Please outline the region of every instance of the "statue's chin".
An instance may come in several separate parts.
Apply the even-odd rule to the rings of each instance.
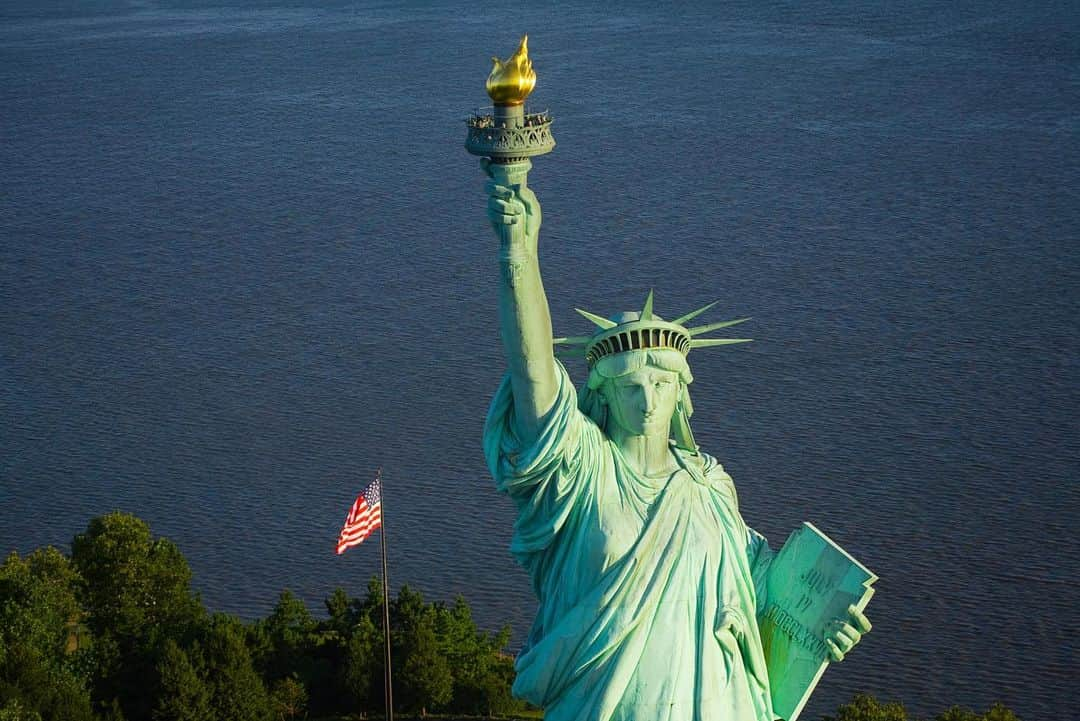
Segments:
[[[666,443],[670,436],[670,422],[658,422],[650,423],[646,422],[630,428],[609,423],[605,431],[609,438],[623,442],[631,440],[638,443],[643,441],[649,443],[661,442]]]

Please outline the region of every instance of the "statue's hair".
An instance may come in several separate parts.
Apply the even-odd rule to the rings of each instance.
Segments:
[[[679,447],[695,453],[697,449],[687,422],[693,411],[687,386],[694,381],[685,355],[678,351],[667,349],[650,349],[624,352],[603,357],[591,368],[587,381],[578,392],[578,409],[593,420],[603,431],[606,427],[607,407],[601,402],[603,385],[613,379],[627,375],[645,367],[653,367],[679,374],[679,398],[670,428],[673,437]]]
[[[678,351],[667,349],[652,349],[624,352],[603,357],[591,368],[587,384],[588,389],[598,390],[606,380],[627,375],[647,366],[655,367],[667,371],[678,373],[683,384],[690,384],[693,380],[685,355]]]

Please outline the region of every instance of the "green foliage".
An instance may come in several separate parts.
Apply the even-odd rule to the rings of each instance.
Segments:
[[[408,711],[419,712],[424,716],[429,709],[437,709],[446,705],[452,697],[453,679],[446,656],[441,651],[435,631],[436,614],[435,609],[424,603],[422,596],[404,585],[395,601],[391,603],[391,636],[392,656],[396,672],[394,680],[400,701],[395,699],[396,704]]]
[[[316,621],[302,601],[286,589],[280,594],[278,602],[269,617],[252,625],[249,629],[249,640],[257,667],[269,685],[290,677],[305,689],[305,693],[314,697],[313,710],[317,713],[330,713],[342,707],[339,698],[342,694],[339,669],[344,661],[346,639],[329,623]]]
[[[113,698],[108,704],[105,704],[103,709],[101,712],[101,717],[103,721],[125,721],[125,717],[121,708],[119,700],[117,698]]]
[[[33,551],[26,559],[11,553],[0,567],[0,707],[11,717],[40,718],[44,721],[79,721],[92,719],[91,703],[86,676],[80,665],[79,639],[86,636],[80,625],[82,613],[75,595],[78,575],[66,558],[53,547]]]
[[[402,697],[401,706],[407,710],[418,711],[425,716],[428,708],[442,708],[452,699],[453,679],[447,659],[440,653],[434,630],[430,622],[422,621],[414,627],[407,629],[401,641],[394,644],[399,648],[398,654],[401,661],[398,665],[397,687]]]
[[[175,544],[167,539],[153,537],[148,525],[137,517],[119,511],[92,519],[85,533],[77,535],[72,541],[72,563],[80,574],[79,597],[86,614],[86,622],[94,637],[93,655],[94,659],[93,697],[107,709],[117,700],[125,717],[134,721],[150,718],[160,691],[157,667],[166,639],[187,637],[205,617],[200,601],[190,590],[191,572],[187,562]]]
[[[0,721],[42,721],[40,714],[23,706],[21,702],[17,699],[10,699],[0,707]]]
[[[383,637],[382,632],[367,615],[362,615],[357,621],[348,637],[341,675],[341,681],[356,710],[373,710],[382,704],[382,659]]]
[[[995,703],[983,714],[979,714],[972,710],[958,706],[954,706],[935,717],[934,721],[1019,721],[1018,717],[1010,710],[999,703]]]
[[[476,713],[491,715],[509,715],[524,712],[527,706],[525,702],[512,696],[511,689],[516,675],[513,656],[501,655],[496,656],[484,674],[479,680],[474,708]]]
[[[15,553],[11,553],[0,568],[0,617],[3,621],[2,631],[4,640],[9,644],[16,639],[40,651],[49,658],[60,659],[65,657],[77,633],[82,614],[75,592],[79,576],[66,557],[51,546],[33,552],[23,560]]]
[[[429,710],[474,714],[505,714],[524,709],[524,703],[513,698],[510,693],[514,673],[512,659],[503,653],[511,635],[508,627],[498,634],[488,635],[478,630],[465,600],[459,596],[450,607],[440,603],[426,604],[421,595],[405,586],[391,605],[391,616],[396,698],[402,709],[424,713]]]
[[[870,696],[863,694],[859,694],[849,703],[839,707],[836,717],[826,716],[824,721],[907,721],[908,717],[906,711],[900,703],[882,703]]]
[[[934,721],[981,721],[981,717],[973,711],[959,706],[954,706],[936,716]]]
[[[160,693],[152,717],[154,721],[207,721],[213,717],[211,706],[211,691],[206,680],[207,675],[205,660],[198,644],[194,644],[190,651],[186,651],[170,638],[166,643],[158,669],[160,677]]]
[[[265,721],[270,714],[270,701],[262,679],[255,669],[250,652],[245,641],[245,631],[239,619],[223,614],[214,614],[211,618],[202,641],[208,673],[206,680],[210,690],[210,706],[213,718],[219,721]]]
[[[868,695],[858,694],[851,702],[840,707],[836,716],[826,716],[822,721],[907,721],[909,717],[903,706],[898,703],[883,703]],[[1020,721],[1013,712],[1000,704],[995,704],[984,714],[979,714],[974,711],[958,706],[953,706],[934,717],[934,721]]]
[[[252,625],[249,631],[249,643],[253,648],[256,664],[264,676],[271,679],[283,678],[296,670],[296,664],[308,660],[308,649],[316,643],[312,637],[318,625],[303,602],[286,589],[279,596],[279,600],[269,617]]]
[[[329,618],[325,626],[340,638],[347,638],[355,620],[356,614],[353,602],[343,588],[337,587],[324,602]]]
[[[274,686],[271,692],[271,702],[275,717],[280,721],[288,721],[300,717],[305,711],[308,701],[308,693],[304,686],[293,677],[286,677],[275,682]]]
[[[983,716],[983,721],[1020,721],[1017,715],[1012,711],[1000,703],[994,703]]]
[[[513,660],[502,652],[510,640],[510,627],[505,627],[497,634],[490,636],[479,631],[471,615],[471,609],[463,597],[458,596],[450,607],[435,604],[436,631],[441,649],[453,670],[454,682],[452,711],[479,715],[506,714],[523,710],[524,703],[512,698],[510,691],[514,676]]]
[[[72,542],[72,560],[83,580],[81,597],[88,614],[88,625],[99,636],[111,635],[122,638],[138,637],[154,626],[186,626],[201,617],[201,606],[190,590],[191,571],[186,560],[174,543],[164,538],[153,539],[148,524],[136,517],[118,511],[91,520],[85,533],[77,535]]]

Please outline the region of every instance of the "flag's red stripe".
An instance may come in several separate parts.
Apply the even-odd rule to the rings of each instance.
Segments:
[[[371,523],[349,529],[343,529],[340,535],[340,538],[345,539],[349,539],[366,536],[381,526],[380,520],[376,520]]]
[[[381,514],[377,513],[367,516],[362,519],[358,519],[355,523],[347,524],[343,527],[343,530],[347,530],[358,527],[370,524],[372,522],[381,520]]]
[[[347,516],[346,523],[351,521],[358,517],[361,513],[367,509],[367,504],[360,499],[352,508]]]
[[[373,506],[369,507],[365,503],[360,506],[351,510],[346,520],[347,523],[353,521],[358,518],[369,514],[373,512],[381,506],[381,504],[377,503]]]
[[[381,527],[380,525],[372,525],[374,526],[364,528],[352,533],[343,533],[339,538],[340,540],[347,541],[366,538],[368,536],[375,530]]]
[[[381,515],[381,506],[378,504],[373,507],[364,509],[363,513],[353,514],[346,519],[346,526],[354,524],[373,515]]]
[[[366,535],[377,528],[381,525],[381,514],[377,513],[359,522],[345,526],[340,533],[341,538],[353,538],[360,534]]]
[[[366,514],[363,516],[350,521],[345,524],[344,528],[348,528],[367,523],[372,519],[377,519],[381,518],[381,513],[377,508],[374,512]]]
[[[350,547],[358,544],[365,540],[371,535],[370,532],[375,530],[380,526],[374,526],[366,532],[359,533],[354,535],[343,535],[339,538],[338,543],[339,547],[342,546]]]

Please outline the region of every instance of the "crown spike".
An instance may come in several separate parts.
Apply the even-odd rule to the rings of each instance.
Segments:
[[[752,339],[695,339],[690,341],[690,349],[742,343],[753,341]]]
[[[653,306],[654,294],[652,289],[650,289],[643,308],[640,315],[640,319],[645,321],[654,320],[653,311]]]
[[[591,336],[575,336],[569,337],[553,338],[552,342],[553,344],[576,345],[584,345],[591,340]]]
[[[710,324],[688,329],[688,333],[692,336],[698,335],[734,325],[750,320],[750,317],[738,319]]]
[[[608,319],[575,307],[575,311],[601,328],[606,330],[615,327],[617,323]]]
[[[714,301],[698,309],[684,315],[672,321],[671,322],[677,325],[682,325],[715,306],[719,303],[719,299],[718,301]]]

